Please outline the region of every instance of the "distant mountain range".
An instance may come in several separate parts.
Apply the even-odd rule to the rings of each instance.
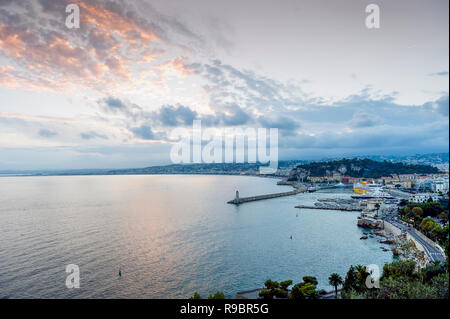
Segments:
[[[258,163],[224,163],[220,164],[191,164],[181,165],[183,164],[160,166],[154,166],[143,168],[117,169],[91,169],[69,170],[54,170],[4,171],[0,171],[0,175],[31,176],[85,175],[111,175],[144,174],[213,174],[236,175],[242,174],[255,175],[259,170],[259,166],[265,166]],[[382,162],[386,161],[394,163],[399,163],[419,165],[429,165],[436,166],[449,164],[449,153],[432,153],[430,154],[420,154],[408,156],[384,156],[378,155],[360,156],[354,157],[358,159],[367,159],[378,162]],[[287,173],[293,168],[298,165],[316,162],[323,162],[341,160],[341,158],[325,159],[313,161],[311,160],[296,160],[280,161],[278,164],[280,175]]]
[[[242,174],[255,175],[259,172],[259,168],[266,165],[259,163],[214,163],[210,164],[176,164],[161,166],[154,166],[142,168],[117,169],[103,170],[88,169],[72,170],[34,171],[0,171],[0,175],[27,176],[54,176],[77,175],[134,175],[147,174],[151,175],[168,174],[178,175],[177,174],[230,175],[238,175]],[[280,171],[289,171],[298,164],[307,163],[307,161],[292,161],[280,161],[278,167]]]

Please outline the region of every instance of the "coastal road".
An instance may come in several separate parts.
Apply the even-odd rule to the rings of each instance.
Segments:
[[[401,222],[394,218],[388,218],[387,221],[403,231],[407,232],[409,234],[418,242],[424,247],[425,252],[431,261],[436,261],[445,262],[445,257],[442,253],[441,250],[434,246],[428,243],[415,233],[413,229],[407,226]]]

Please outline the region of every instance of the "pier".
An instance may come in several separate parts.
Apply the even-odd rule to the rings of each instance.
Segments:
[[[305,192],[307,191],[307,189],[303,189],[298,188],[296,189],[288,192],[269,194],[256,196],[239,198],[239,193],[237,190],[235,199],[232,200],[227,202],[229,204],[239,205],[245,203],[269,199],[281,197],[290,196]]]
[[[301,205],[297,205],[299,206],[295,206],[295,208],[304,209],[311,209],[330,210],[350,211],[362,211],[364,207],[356,206],[315,206]]]

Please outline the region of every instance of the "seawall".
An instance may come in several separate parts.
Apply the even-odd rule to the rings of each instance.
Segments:
[[[406,231],[406,239],[413,242],[418,250],[424,253],[425,257],[427,258],[428,262],[431,262],[430,257],[429,257],[427,252],[421,243],[420,243],[412,236],[408,233]],[[398,236],[402,234],[402,231],[398,228],[392,224],[386,221],[384,221],[384,230],[394,235],[394,236]],[[422,234],[415,230],[414,230],[416,234],[418,234],[421,238],[425,237],[428,244],[430,242],[432,243],[429,245],[435,245],[435,243],[428,238]]]

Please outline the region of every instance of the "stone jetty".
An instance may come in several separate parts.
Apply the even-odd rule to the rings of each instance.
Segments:
[[[257,196],[245,197],[239,197],[239,193],[237,190],[235,199],[231,200],[226,203],[230,204],[239,205],[245,203],[269,199],[281,197],[290,196],[305,192],[308,190],[305,188],[296,188],[295,190],[287,192],[278,193],[262,195]]]

